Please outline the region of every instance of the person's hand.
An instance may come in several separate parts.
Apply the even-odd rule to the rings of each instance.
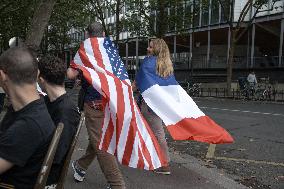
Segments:
[[[72,80],[76,79],[79,74],[79,71],[75,69],[69,67],[67,70],[67,77],[68,79],[72,79]]]
[[[135,81],[131,83],[133,84],[131,84],[133,92],[136,91],[137,91],[136,82]]]

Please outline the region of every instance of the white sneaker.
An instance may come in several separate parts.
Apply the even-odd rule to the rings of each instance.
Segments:
[[[74,171],[74,179],[78,182],[82,182],[84,180],[86,172],[80,168],[78,167],[77,162],[78,161],[73,161],[72,163],[72,167]]]

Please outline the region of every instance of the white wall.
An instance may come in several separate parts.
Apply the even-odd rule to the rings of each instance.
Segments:
[[[258,17],[270,15],[280,13],[284,11],[283,5],[284,7],[284,1],[282,0],[278,0],[274,5],[272,10],[270,12],[270,10],[272,6],[272,0],[270,0],[270,3],[266,5],[268,6],[263,6],[260,10],[261,12],[256,15]],[[241,12],[248,0],[236,0],[235,2],[234,17],[234,21],[236,21],[237,22],[239,18]],[[249,11],[245,18],[245,21],[248,21],[251,16],[250,11]],[[253,8],[252,11],[252,16],[255,11],[255,8]]]

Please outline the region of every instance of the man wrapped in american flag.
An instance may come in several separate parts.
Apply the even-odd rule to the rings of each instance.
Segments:
[[[86,118],[86,125],[90,138],[88,147],[85,155],[78,160],[73,162],[72,166],[75,172],[74,177],[77,181],[83,181],[87,169],[93,159],[97,156],[101,167],[102,168],[107,180],[112,188],[126,188],[120,171],[116,163],[115,155],[119,162],[130,167],[140,168],[150,170],[160,167],[167,163],[152,132],[146,122],[142,117],[134,100],[131,85],[126,71],[115,46],[109,38],[105,38],[102,25],[97,22],[93,22],[87,29],[89,36],[81,45],[68,70],[67,75],[70,79],[75,79],[78,75],[82,74],[82,87],[85,93],[84,100],[84,110]]]

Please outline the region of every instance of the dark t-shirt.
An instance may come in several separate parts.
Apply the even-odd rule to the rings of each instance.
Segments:
[[[99,92],[93,88],[94,87],[90,85],[86,80],[87,79],[82,78],[82,88],[85,92],[84,102],[88,102],[92,101],[101,100],[102,98]]]
[[[60,121],[64,124],[64,128],[62,133],[60,139],[54,159],[52,167],[48,178],[47,185],[53,184],[57,182],[60,176],[61,170],[63,166],[65,158],[75,133],[80,120],[80,113],[78,109],[71,99],[68,94],[63,94],[62,96],[58,97],[55,101],[51,102],[50,101],[48,97],[49,96],[45,96],[45,100],[48,110],[49,113],[55,125],[57,126]]]
[[[0,182],[11,184],[20,189],[30,189],[34,186],[49,145],[52,138],[54,129],[55,127],[45,105],[43,100],[39,99],[32,102],[27,105],[19,111],[14,111],[12,107],[9,107],[1,123],[0,130],[0,157],[14,164],[12,168],[0,175]]]

